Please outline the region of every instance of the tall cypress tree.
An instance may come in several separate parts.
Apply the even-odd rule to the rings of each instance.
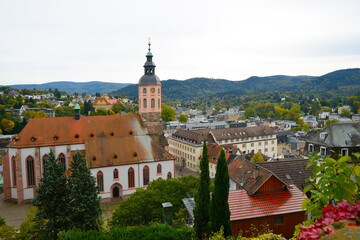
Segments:
[[[64,172],[63,167],[58,159],[56,159],[53,151],[51,149],[49,156],[45,159],[46,169],[43,173],[43,176],[36,191],[37,193],[32,205],[36,206],[38,210],[35,217],[35,223],[31,231],[33,239],[57,239],[57,234],[61,231],[69,229],[69,217],[68,219],[69,211],[69,190],[67,182],[67,178]]]
[[[99,220],[100,220],[101,209],[100,204],[100,197],[98,197],[98,189],[96,185],[96,180],[91,174],[90,170],[86,164],[86,160],[78,150],[73,156],[72,161],[70,164],[70,171],[69,184],[71,189],[70,214],[69,216],[70,220],[71,228],[75,228],[85,230],[87,231],[92,230],[99,230],[100,224]]]
[[[209,162],[208,151],[206,143],[206,139],[204,138],[202,157],[200,163],[200,171],[201,169],[200,178],[200,182],[198,190],[195,196],[195,202],[194,217],[195,219],[194,226],[196,233],[197,239],[203,239],[207,237],[208,233],[209,213],[210,196],[210,192],[209,185],[210,187],[209,166]]]
[[[211,231],[215,232],[219,231],[222,225],[224,228],[224,235],[228,236],[232,234],[230,219],[230,213],[228,201],[229,191],[229,182],[228,167],[225,155],[224,149],[221,149],[220,155],[218,158],[215,178],[215,182],[214,191],[213,190],[210,206],[210,213]]]

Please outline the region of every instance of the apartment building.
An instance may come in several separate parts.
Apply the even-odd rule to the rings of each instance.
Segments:
[[[179,130],[170,137],[168,139],[169,146],[168,149],[171,154],[175,157],[175,163],[179,166],[185,167],[195,171],[199,171],[200,165],[200,159],[202,152],[202,146],[204,137],[209,144],[216,144],[222,146],[228,145],[230,144],[237,148],[242,152],[248,153],[255,152],[253,153],[260,152],[270,157],[274,157],[277,156],[277,145],[276,134],[274,130],[267,126],[256,126],[252,127],[231,128],[225,129],[204,129],[191,131],[189,130]]]

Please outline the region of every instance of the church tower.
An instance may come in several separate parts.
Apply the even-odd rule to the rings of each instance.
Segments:
[[[148,51],[146,55],[147,60],[144,65],[144,75],[140,79],[138,83],[139,107],[139,113],[143,120],[153,122],[160,121],[161,113],[161,83],[159,77],[155,75],[155,64],[152,60],[153,56],[151,52],[151,48],[150,37],[149,39],[149,46]]]

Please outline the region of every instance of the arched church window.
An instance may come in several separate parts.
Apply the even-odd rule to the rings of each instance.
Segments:
[[[12,168],[13,186],[15,187],[17,183],[16,182],[16,160],[14,156],[10,159],[13,159],[11,160]]]
[[[149,167],[147,166],[146,165],[143,169],[143,186],[147,186],[149,183]]]
[[[27,183],[28,187],[36,185],[35,184],[35,173],[34,162],[34,158],[32,156],[28,156],[26,159],[26,165],[27,179]]]
[[[151,108],[155,108],[155,99],[151,99]]]
[[[134,169],[131,167],[128,171],[128,188],[134,188],[135,186],[135,180]]]
[[[64,172],[66,169],[66,158],[64,153],[60,153],[58,156],[58,160],[61,164],[63,168]]]
[[[160,88],[158,88],[158,93],[160,93]]]
[[[97,185],[99,189],[100,192],[103,192],[104,190],[104,186],[103,175],[102,171],[98,171],[97,176]]]
[[[119,179],[119,174],[118,169],[114,169],[113,174],[113,178],[114,180]]]
[[[143,93],[146,94],[147,92],[146,88],[143,88]]]
[[[167,176],[168,180],[170,178],[172,178],[172,176],[171,172],[168,172]]]
[[[158,108],[160,108],[160,99],[158,99]]]
[[[161,164],[158,164],[157,167],[157,174],[162,174],[162,168]]]
[[[42,158],[42,168],[43,174],[46,170],[46,159],[47,159],[49,155],[48,154],[44,154]]]
[[[145,98],[143,101],[143,107],[146,108],[147,108],[147,100]]]

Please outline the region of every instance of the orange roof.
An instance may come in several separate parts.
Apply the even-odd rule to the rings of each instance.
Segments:
[[[302,212],[302,203],[305,197],[301,195],[303,193],[295,186],[293,184],[291,189],[279,191],[264,192],[253,195],[246,194],[246,191],[242,190],[229,191],[229,197],[228,202],[231,215],[230,216],[230,221],[242,220],[267,216],[284,214],[298,212]]]
[[[25,127],[13,141],[7,147],[16,148],[77,144],[85,144],[86,148],[86,156],[91,163],[89,161],[89,166],[95,167],[100,166],[127,164],[130,162],[136,162],[143,161],[173,159],[167,152],[156,144],[147,133],[146,129],[143,127],[141,119],[139,115],[111,115],[109,116],[99,116],[81,117],[80,120],[76,120],[72,117],[50,118],[43,118],[31,119]],[[119,157],[113,159],[114,152]],[[92,160],[94,155],[97,160]]]

